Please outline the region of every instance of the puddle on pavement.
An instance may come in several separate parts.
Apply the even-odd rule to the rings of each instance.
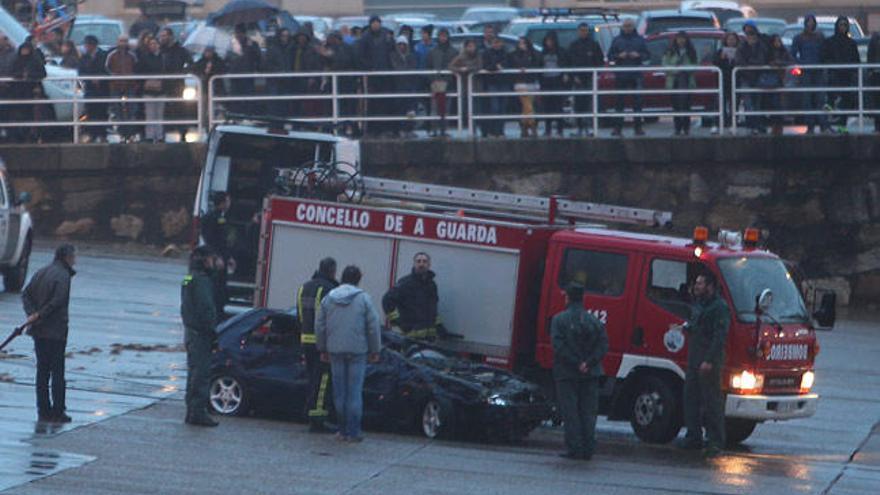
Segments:
[[[71,468],[79,467],[96,459],[95,457],[50,450],[21,443],[0,443],[0,491],[45,477],[54,475]]]

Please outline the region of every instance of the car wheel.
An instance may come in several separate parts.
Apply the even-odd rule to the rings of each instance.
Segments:
[[[425,402],[422,409],[421,420],[421,431],[424,436],[431,439],[447,436],[452,430],[450,407],[446,405],[443,401],[433,398]]]
[[[649,443],[668,443],[677,436],[681,428],[680,404],[672,386],[664,380],[655,376],[645,376],[638,382],[632,402],[632,408],[630,416],[630,423],[637,436],[642,440]]]
[[[757,421],[737,418],[725,418],[726,442],[728,446],[734,446],[743,442],[753,433],[757,425]]]
[[[212,410],[218,414],[229,416],[240,416],[246,413],[247,409],[247,399],[245,387],[238,378],[228,375],[216,376],[212,381],[209,391],[209,400]]]
[[[25,246],[18,262],[15,266],[8,268],[4,273],[4,287],[7,292],[20,292],[25,285],[31,252],[32,244],[31,238],[29,235],[25,242]]]

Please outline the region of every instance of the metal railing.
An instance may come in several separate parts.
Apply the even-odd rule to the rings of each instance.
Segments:
[[[40,84],[46,98],[0,98],[0,106],[4,107],[0,125],[0,129],[31,128],[71,128],[73,142],[80,143],[83,128],[97,127],[142,126],[194,126],[200,136],[204,134],[202,89],[198,77],[191,74],[177,75],[85,76],[63,77],[49,77],[39,80],[24,80],[0,77],[0,83],[11,89]],[[137,106],[146,103],[167,103],[187,105],[195,104],[195,116],[191,119],[192,110],[181,112],[164,110],[163,115],[180,113],[182,118],[165,118],[157,119],[137,118],[140,112]],[[163,85],[156,96],[143,95],[144,83],[149,80],[158,80]],[[55,115],[55,120],[36,119],[35,115],[37,106],[51,106]],[[181,92],[178,96],[165,94],[167,83],[175,83],[172,88]],[[112,110],[117,106],[126,108],[124,118],[118,118]],[[102,110],[92,115],[87,113],[90,108],[94,109],[99,104]],[[26,117],[18,120],[8,120],[9,116]],[[95,117],[106,112],[108,116],[103,119]],[[100,89],[89,90],[94,85],[101,85]],[[30,113],[30,119],[21,113]]]
[[[485,70],[468,76],[468,128],[473,136],[476,131],[474,122],[483,120],[542,119],[589,119],[594,134],[598,133],[600,119],[621,119],[627,117],[643,118],[648,117],[713,117],[723,121],[724,97],[721,84],[721,70],[714,66],[684,66],[662,67],[643,66],[631,67],[567,68],[545,69],[510,69],[490,72]],[[479,109],[485,105],[474,104],[474,99],[505,98],[521,96],[591,98],[588,111],[578,111],[576,104],[571,112],[543,113],[487,113]],[[617,76],[635,73],[641,78],[647,72],[664,76],[670,73],[712,73],[718,87],[673,89],[665,87],[665,78],[663,88],[617,89]],[[476,91],[475,78],[482,79],[482,85],[487,85],[492,78],[521,79],[528,74],[535,74],[535,84],[540,76],[548,73],[569,79],[583,75],[591,80],[589,88],[554,90],[539,89],[536,83],[534,89],[506,91]],[[634,97],[656,96],[673,98],[677,95],[693,96],[708,95],[712,102],[695,111],[693,102],[688,103],[692,110],[682,111],[666,111],[670,107],[674,107],[672,102],[652,108],[643,101],[641,111],[630,110],[618,113],[615,108],[618,95]],[[624,101],[622,107],[633,107],[632,103]],[[644,78],[636,84],[642,86]]]
[[[764,127],[763,119],[768,117],[777,121],[783,117],[802,116],[806,117],[815,116],[824,120],[835,116],[844,118],[844,126],[848,117],[856,115],[860,132],[865,132],[865,115],[880,117],[880,86],[867,86],[868,72],[880,72],[880,64],[819,64],[814,65],[763,66],[735,67],[732,73],[732,122],[731,129],[736,132],[739,117],[745,118],[747,126]],[[829,94],[837,96],[844,95],[854,95],[853,108],[843,108],[844,101],[828,103],[826,99]],[[792,99],[798,108],[782,108],[787,96],[799,96]],[[871,93],[878,108],[867,109],[866,93]],[[772,98],[769,105],[762,105],[755,96]],[[841,85],[830,84],[829,80],[840,79]],[[812,96],[818,96],[818,101],[803,101]],[[761,123],[748,122],[756,118],[761,119]],[[744,101],[744,109],[740,109],[738,102]],[[776,108],[754,108],[756,102],[758,107],[771,106]],[[762,82],[762,74],[771,76]],[[815,125],[823,125],[817,117]],[[778,80],[778,86],[769,84]],[[844,78],[852,79],[848,85]],[[808,73],[818,77],[808,78]],[[819,108],[802,108],[806,106]]]
[[[455,112],[446,112],[446,120],[452,122],[459,131],[464,130],[462,86],[462,78],[451,71],[417,71],[325,72],[225,74],[213,76],[208,83],[208,114],[210,127],[223,119],[221,111],[236,107],[245,109],[265,103],[273,104],[286,103],[299,104],[301,108],[310,104],[310,109],[300,112],[293,120],[304,123],[324,124],[359,123],[367,126],[372,122],[432,122],[444,120],[430,110],[430,102],[434,95],[430,90],[430,81],[435,79],[454,80],[455,84],[449,84],[445,93],[447,101],[454,100]],[[428,102],[429,107],[421,115],[413,113],[418,102]],[[401,100],[413,100],[414,106],[392,108]],[[409,85],[406,91],[393,91],[394,86]],[[266,113],[285,113],[283,108],[274,108]],[[320,109],[315,102],[330,102]],[[398,112],[408,108],[413,112]],[[297,92],[295,86],[305,89]],[[258,81],[263,83],[260,91]],[[254,113],[248,111],[234,113]]]

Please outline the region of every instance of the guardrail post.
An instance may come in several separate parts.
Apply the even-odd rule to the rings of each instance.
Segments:
[[[475,137],[474,120],[474,109],[475,107],[473,103],[474,99],[474,86],[473,82],[474,78],[474,74],[470,72],[467,76],[468,96],[467,102],[467,106],[470,110],[468,114],[468,130],[471,137]]]
[[[73,80],[73,97],[72,108],[73,130],[73,143],[75,144],[79,143],[79,139],[80,129],[78,111],[79,113],[78,96],[78,90],[79,76],[76,76]]]
[[[738,67],[734,67],[732,71],[731,80],[731,127],[732,133],[736,135],[737,129],[737,112],[738,108],[737,87],[737,82]]]
[[[864,125],[864,72],[862,67],[858,67],[858,91],[859,129],[862,134],[865,130]]]
[[[204,115],[203,101],[204,89],[201,78],[197,78],[198,83],[197,88],[198,88],[197,93],[197,132],[200,140],[204,134],[204,121],[203,123]],[[185,143],[186,139],[186,133],[184,133],[183,140]],[[184,84],[186,84],[186,78],[184,78]]]
[[[332,120],[334,127],[338,125],[339,117],[339,105],[338,82],[338,75],[334,72],[331,76],[331,90],[332,98],[331,102],[332,108]]]
[[[209,130],[214,128],[214,86],[217,76],[213,76],[207,81],[208,87],[207,110],[208,114],[207,118]]]
[[[719,110],[718,115],[718,121],[717,126],[718,130],[718,134],[721,135],[725,129],[724,124],[724,108],[725,104],[723,88],[723,74],[720,69],[716,67],[715,71],[717,75],[718,89],[718,106]]]
[[[592,73],[592,93],[591,97],[592,101],[592,118],[593,136],[598,138],[599,128],[599,100],[597,91],[598,87],[599,71],[596,69],[591,69]]]
[[[455,76],[457,84],[457,93],[456,97],[457,101],[457,130],[462,133],[463,129],[463,116],[462,112],[464,107],[463,103],[463,99],[464,85],[461,83],[463,82],[460,74],[456,72]]]

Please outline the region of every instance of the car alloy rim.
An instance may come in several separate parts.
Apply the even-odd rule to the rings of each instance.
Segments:
[[[436,401],[432,400],[425,405],[422,419],[423,431],[428,438],[435,438],[441,426],[440,407]]]
[[[653,392],[645,392],[636,397],[634,408],[634,414],[637,423],[642,426],[648,426],[654,421],[655,417],[661,414],[660,402],[659,395]]]
[[[222,414],[229,414],[233,413],[240,407],[242,398],[242,390],[240,385],[235,379],[227,377],[223,377],[215,380],[211,387],[210,398],[212,407],[218,412]]]

